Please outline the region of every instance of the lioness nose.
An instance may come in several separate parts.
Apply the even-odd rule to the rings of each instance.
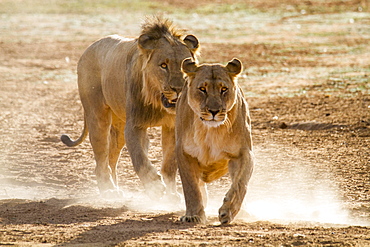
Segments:
[[[220,110],[209,110],[209,111],[213,116],[214,118],[216,115],[219,111]]]

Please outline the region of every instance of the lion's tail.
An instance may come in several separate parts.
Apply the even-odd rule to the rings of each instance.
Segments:
[[[74,141],[67,135],[63,134],[61,137],[61,141],[69,147],[73,147],[78,145],[82,143],[85,139],[88,133],[88,128],[86,123],[86,119],[84,119],[84,127],[83,131],[81,135],[78,139]]]

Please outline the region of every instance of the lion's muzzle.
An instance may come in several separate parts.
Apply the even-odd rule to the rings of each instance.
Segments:
[[[167,108],[174,108],[176,106],[177,98],[170,100],[163,94],[162,95],[161,100],[164,107]]]

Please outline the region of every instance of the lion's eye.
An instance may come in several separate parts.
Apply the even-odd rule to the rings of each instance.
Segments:
[[[199,87],[199,90],[204,93],[206,93],[206,88],[204,87]]]
[[[162,63],[160,66],[161,68],[166,69],[168,68],[166,67],[168,67],[166,63]]]
[[[221,93],[224,93],[228,91],[228,88],[226,87],[222,87],[221,89]]]

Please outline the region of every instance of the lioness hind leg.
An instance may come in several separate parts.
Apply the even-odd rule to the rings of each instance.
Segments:
[[[208,197],[207,186],[205,182],[201,180],[199,182],[199,187],[201,191],[203,205],[205,209],[208,203]]]
[[[201,216],[196,215],[192,216],[185,216],[187,215],[180,217],[180,221],[182,222],[197,223],[205,224],[206,223],[206,219],[205,215]]]

